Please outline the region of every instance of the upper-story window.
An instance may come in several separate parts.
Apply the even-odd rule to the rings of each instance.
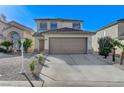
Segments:
[[[57,29],[57,22],[51,22],[50,26],[51,30],[53,30]]]
[[[40,28],[38,29],[43,30],[47,30],[47,23],[45,21],[44,23],[40,23]]]
[[[82,28],[81,27],[81,24],[79,23],[74,23],[72,24],[73,28],[78,29]]]

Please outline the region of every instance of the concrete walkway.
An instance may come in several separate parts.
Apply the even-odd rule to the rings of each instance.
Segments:
[[[44,67],[41,72],[42,73],[41,76],[45,81],[46,86],[94,86],[124,86],[124,71],[112,65],[110,65],[104,62],[96,55],[86,54],[88,55],[52,55],[48,56],[45,64]]]

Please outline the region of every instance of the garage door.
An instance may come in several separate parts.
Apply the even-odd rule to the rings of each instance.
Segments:
[[[66,54],[80,53],[86,53],[87,51],[87,38],[50,38],[49,45],[49,47],[50,51],[48,51],[52,54],[65,54],[68,53]]]

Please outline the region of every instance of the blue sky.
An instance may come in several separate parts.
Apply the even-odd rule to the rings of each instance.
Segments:
[[[9,21],[14,20],[20,23],[32,28],[36,30],[36,24],[33,19],[38,18],[65,18],[80,19],[84,21],[83,25],[83,29],[85,30],[94,31],[110,23],[119,19],[124,18],[124,6],[104,6],[98,5],[100,6],[94,5],[75,5],[57,5],[59,6],[53,5],[49,5],[31,6],[10,6],[12,5],[6,6],[2,6],[1,4],[0,9],[0,15],[1,13],[5,15]]]

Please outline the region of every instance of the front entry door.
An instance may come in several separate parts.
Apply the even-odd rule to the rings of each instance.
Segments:
[[[39,51],[43,51],[44,49],[44,40],[39,40]]]

